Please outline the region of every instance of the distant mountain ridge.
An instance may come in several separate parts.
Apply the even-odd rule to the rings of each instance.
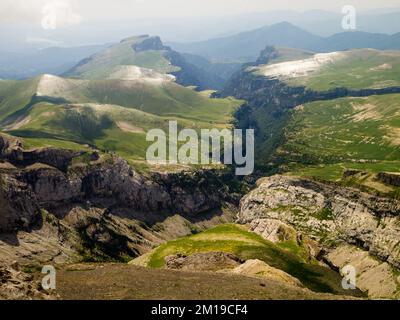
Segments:
[[[60,74],[73,67],[76,62],[86,57],[105,49],[108,45],[95,45],[91,46],[71,47],[64,48],[60,47],[52,47],[32,52],[22,53],[7,52],[1,51],[0,54],[0,78],[9,79],[24,79],[34,77],[40,74],[45,73]]]
[[[215,61],[254,61],[262,50],[268,45],[275,46],[296,48],[318,52],[327,52],[363,48],[370,48],[383,50],[390,49],[400,49],[400,33],[392,35],[354,31],[339,33],[329,37],[323,37],[315,35],[296,26],[287,22],[280,23],[226,37],[213,39],[192,43],[171,43],[172,48],[180,52],[191,54],[200,55]]]

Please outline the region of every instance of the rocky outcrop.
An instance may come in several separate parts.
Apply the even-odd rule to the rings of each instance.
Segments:
[[[166,268],[170,269],[190,271],[215,271],[229,269],[233,269],[241,264],[242,262],[239,258],[234,255],[228,253],[220,252],[208,252],[204,253],[199,253],[188,256],[180,254],[173,256],[169,256],[165,258],[166,264]]]
[[[279,237],[279,229],[283,223],[292,227],[298,232],[306,234],[319,242],[328,252],[341,244],[345,243],[364,250],[368,255],[388,264],[394,270],[400,267],[400,250],[399,246],[400,230],[398,226],[400,209],[400,201],[373,196],[354,189],[341,187],[334,184],[326,184],[306,179],[279,175],[259,180],[259,186],[242,199],[238,220],[242,223],[251,223],[255,225],[253,229],[269,237]],[[260,221],[265,224],[260,226]]]
[[[265,239],[274,243],[277,243],[285,241],[297,241],[297,233],[295,229],[287,224],[281,221],[273,219],[256,219],[250,222],[250,230],[260,235]]]
[[[239,217],[240,222],[247,223],[257,219],[274,219],[282,221],[308,233],[319,239],[327,242],[331,241],[340,240],[362,247],[376,257],[389,263],[396,267],[400,267],[400,252],[398,246],[398,240],[400,236],[400,231],[397,226],[400,210],[400,202],[389,198],[381,198],[364,193],[354,189],[340,187],[336,185],[330,185],[300,178],[277,175],[260,181],[260,186],[242,199]]]
[[[90,165],[83,167],[70,168],[69,172],[65,173],[53,167],[42,165],[36,165],[28,167],[20,172],[16,177],[19,181],[30,186],[40,205],[47,207],[71,201],[87,201],[102,202],[106,201],[110,204],[145,212],[158,212],[162,211],[175,212],[183,214],[195,214],[220,207],[221,200],[230,198],[229,193],[221,189],[222,183],[214,175],[214,182],[200,183],[211,173],[203,172],[190,172],[163,174],[155,173],[145,177],[134,171],[124,159],[113,157],[105,161],[94,161]]]
[[[259,65],[268,64],[270,61],[279,57],[279,52],[272,46],[266,46],[266,48],[265,49],[261,51],[260,55],[257,60],[256,59],[255,65]]]
[[[28,185],[19,181],[15,177],[7,175],[0,175],[0,233],[5,232],[12,232],[18,230],[28,229],[37,222],[40,215],[40,208],[37,202],[37,198]]]
[[[378,173],[377,177],[379,181],[383,182],[383,183],[398,187],[400,187],[400,174],[396,173],[394,173],[380,172],[382,173]]]
[[[16,151],[22,149],[22,143],[17,139],[11,136],[0,134],[0,155],[2,158],[6,157],[14,151]]]
[[[258,234],[267,240],[277,244],[285,242],[290,242],[295,244],[304,251],[304,256],[306,260],[310,262],[320,258],[323,253],[323,248],[316,241],[312,239],[306,234],[302,232],[298,231],[293,227],[279,220],[273,219],[256,219],[250,222],[250,230]]]
[[[19,139],[1,134],[0,137],[0,159],[8,162],[16,166],[25,167],[38,163],[49,165],[62,171],[66,171],[68,167],[71,163],[72,159],[77,157],[83,154],[83,152],[75,152],[70,150],[53,148],[46,148],[36,149],[28,151],[23,149],[23,145]]]
[[[368,292],[368,296],[373,299],[387,298],[394,299],[400,299],[400,293],[399,289],[400,283],[400,277],[387,262],[382,262],[372,257],[365,251],[350,245],[341,245],[328,253],[324,259],[328,264],[340,270],[346,266],[351,265],[354,269],[356,278],[355,285],[363,291]]]
[[[154,50],[158,50],[156,51],[168,49],[168,47],[164,46],[160,38],[161,37],[154,36],[156,37],[143,36],[144,40],[138,42],[132,45],[132,49],[137,53],[145,51]]]

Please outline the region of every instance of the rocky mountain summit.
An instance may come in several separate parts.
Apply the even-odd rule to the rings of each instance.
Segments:
[[[309,237],[318,244],[319,250],[312,251],[319,259],[338,269],[350,264],[356,268],[360,288],[368,292],[372,298],[392,298],[399,295],[398,288],[399,284],[398,271],[400,264],[399,240],[400,236],[399,222],[400,202],[393,199],[376,197],[351,188],[346,188],[331,184],[320,183],[308,179],[278,175],[272,177],[261,179],[257,188],[242,199],[240,207],[239,223],[250,223],[252,229],[270,241],[278,242],[287,240],[291,238],[300,239],[305,236]]]

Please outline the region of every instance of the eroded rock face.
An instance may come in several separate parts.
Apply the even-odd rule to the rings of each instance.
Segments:
[[[281,230],[290,230],[286,225],[290,226],[298,232],[305,234],[320,242],[327,250],[331,250],[344,243],[362,249],[366,254],[387,264],[388,268],[392,270],[400,268],[400,249],[398,245],[400,237],[400,202],[393,199],[376,197],[356,190],[317,182],[300,178],[276,175],[259,181],[259,186],[242,199],[238,219],[242,223],[250,223],[254,231],[273,241],[283,236]],[[349,254],[347,263],[351,263],[352,256]],[[377,289],[371,288],[371,292]],[[370,280],[371,285],[375,282]]]
[[[316,238],[324,240],[342,240],[360,246],[375,256],[386,261],[396,267],[400,267],[400,253],[397,245],[400,234],[399,222],[400,202],[387,198],[381,198],[366,194],[354,189],[344,188],[333,185],[328,185],[305,179],[278,175],[262,180],[259,187],[242,199],[239,217],[240,222],[247,223],[257,219],[273,219],[285,222],[312,235]]]
[[[297,233],[295,229],[287,224],[279,220],[271,219],[256,219],[251,222],[250,226],[250,230],[260,235],[265,239],[274,243],[278,243],[284,241],[297,241]]]
[[[325,258],[328,263],[336,268],[341,269],[350,264],[354,269],[356,277],[356,286],[363,291],[367,291],[369,296],[374,299],[384,298],[399,299],[400,295],[398,288],[400,285],[400,279],[397,273],[393,271],[393,270],[387,262],[382,262],[372,257],[365,251],[349,245],[341,245],[338,247],[331,251]]]
[[[36,196],[28,186],[11,176],[5,175],[0,175],[0,232],[9,232],[17,230],[26,229],[36,222],[40,214],[40,209],[37,203]]]
[[[70,167],[68,171],[64,172],[54,167],[40,163],[36,163],[32,166],[11,170],[5,170],[1,176],[4,182],[3,192],[4,198],[14,202],[20,198],[19,205],[31,212],[31,207],[40,206],[47,208],[59,206],[68,202],[81,202],[88,201],[107,202],[108,206],[114,205],[144,212],[156,212],[165,211],[186,214],[195,214],[220,207],[222,199],[225,195],[223,190],[218,191],[219,185],[210,186],[211,190],[202,189],[196,182],[199,177],[190,172],[186,173],[157,174],[153,176],[145,177],[134,171],[127,162],[117,157],[113,157],[105,161],[98,160],[82,167]],[[180,175],[185,175],[185,182],[192,180],[190,184],[179,185]],[[21,204],[22,199],[27,204]]]
[[[21,183],[25,183],[34,193],[39,204],[48,204],[72,200],[81,196],[81,183],[80,179],[72,179],[65,173],[53,167],[45,165],[37,165],[35,166],[29,167],[18,175],[18,179]]]
[[[2,151],[0,173],[0,261],[9,261],[15,259],[27,263],[31,260],[39,263],[49,261],[60,262],[80,260],[75,257],[80,255],[90,259],[94,258],[120,260],[142,254],[161,242],[174,236],[185,236],[191,233],[192,227],[190,220],[194,223],[203,221],[195,217],[205,212],[205,219],[212,221],[207,212],[213,209],[220,214],[222,205],[230,201],[235,202],[226,188],[222,188],[220,179],[212,173],[206,172],[151,173],[143,176],[131,168],[126,161],[116,156],[107,154],[95,157],[73,152],[42,149],[30,151],[23,150],[20,144],[6,139],[0,140],[0,146]],[[162,230],[162,224],[168,225],[170,221],[176,221],[176,226],[170,227],[168,232]],[[21,156],[18,161],[11,156],[15,150]],[[26,157],[27,152],[31,154],[29,162]],[[11,165],[10,159],[16,160]]]
[[[298,231],[293,227],[279,220],[273,219],[254,219],[250,224],[250,230],[258,234],[265,239],[274,243],[291,242],[302,248],[307,255],[306,258],[310,261],[315,261],[316,257],[318,260],[323,252],[322,246],[318,244],[315,240],[311,239],[308,235]]]

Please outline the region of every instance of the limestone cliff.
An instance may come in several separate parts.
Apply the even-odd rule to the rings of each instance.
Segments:
[[[165,173],[151,173],[141,174],[136,171],[124,160],[114,155],[78,152],[50,148],[28,151],[24,150],[19,142],[12,141],[7,137],[3,137],[0,170],[0,256],[3,261],[21,260],[25,262],[64,261],[84,259],[126,260],[141,254],[168,239],[187,235],[210,224],[229,221],[231,216],[230,211],[239,201],[239,196],[224,181],[232,181],[230,174],[210,171],[196,171]]]
[[[269,240],[277,241],[272,231],[282,229],[282,223],[295,229],[298,235],[306,235],[317,241],[325,254],[319,254],[318,258],[325,261],[335,268],[341,268],[347,264],[354,264],[359,273],[360,287],[365,291],[370,291],[370,297],[391,298],[399,295],[399,280],[397,276],[400,265],[400,250],[399,246],[400,232],[399,223],[400,201],[388,198],[381,198],[367,194],[355,189],[345,188],[332,184],[326,184],[302,178],[276,175],[272,177],[261,179],[258,187],[242,199],[240,207],[239,222],[244,223],[252,223],[252,228]],[[370,276],[375,278],[365,279],[365,272],[372,268],[380,268],[386,272],[370,272]],[[376,288],[386,282],[391,289]],[[371,267],[366,269],[365,264],[368,259],[375,262],[367,264]],[[354,250],[365,253],[362,259]],[[360,259],[365,262],[360,264]],[[287,228],[282,230],[291,230]]]

